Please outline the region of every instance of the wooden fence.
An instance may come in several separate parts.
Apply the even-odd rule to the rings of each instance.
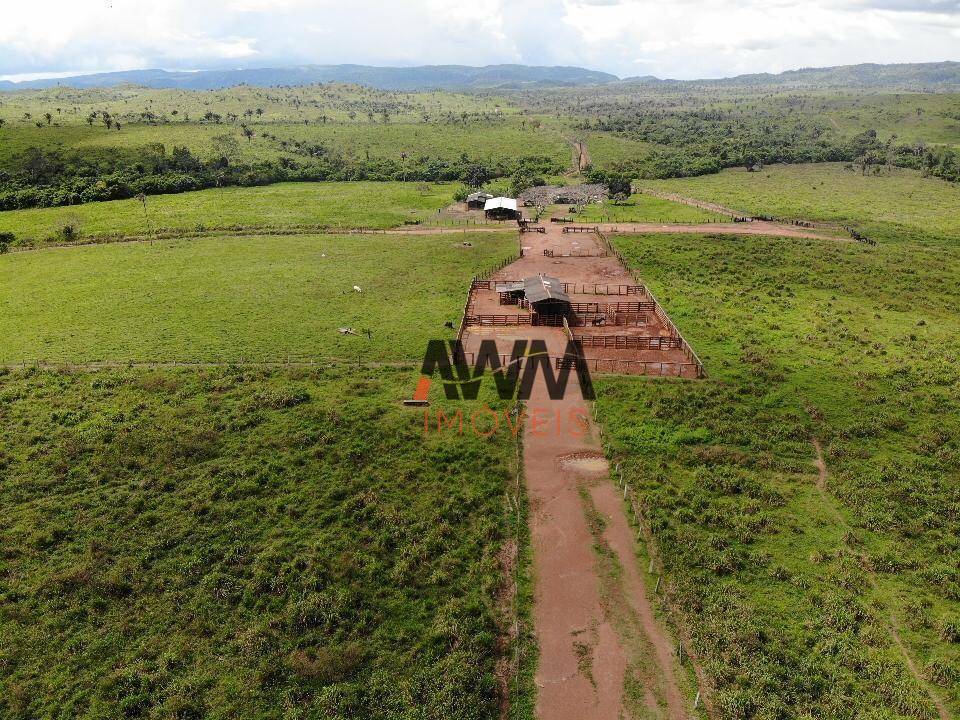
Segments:
[[[645,286],[641,284],[635,285],[583,284],[571,283],[562,283],[563,292],[570,294],[603,295],[647,295]]]
[[[570,303],[570,308],[573,313],[601,314],[655,312],[656,308],[656,304],[651,301],[623,301],[608,303],[574,302]]]
[[[620,349],[634,349],[655,350],[682,349],[680,337],[672,336],[638,336],[606,335],[588,336],[574,336],[573,340],[582,347]]]
[[[633,296],[647,296],[647,288],[642,284],[624,285],[577,283],[565,283],[561,283],[562,291],[569,294],[596,295]],[[519,283],[523,281],[512,279],[505,279],[495,280],[474,278],[470,289],[495,290],[497,285],[503,285]]]
[[[565,318],[571,327],[602,326],[615,326],[632,327],[649,325],[650,319],[650,313],[640,312],[621,312],[610,314],[601,311],[600,313],[583,313],[572,315],[535,314],[536,318],[534,324],[545,326],[561,326]]]
[[[535,324],[535,314],[500,315],[496,314],[469,314],[464,316],[464,322],[466,327],[479,326],[513,326],[530,325]]]
[[[652,291],[647,289],[646,293],[654,304],[654,312],[668,330],[682,342],[680,346],[689,362],[697,367],[696,378],[706,378],[706,372],[702,362],[692,347],[666,313]],[[609,249],[618,259],[622,265],[633,273],[623,256],[614,248],[607,237],[598,230],[597,235],[603,245]]]
[[[669,377],[702,377],[700,367],[695,363],[649,361],[610,359],[604,358],[578,358],[574,356],[554,357],[554,362],[556,369],[577,369],[583,366],[594,372],[603,372],[612,374],[635,375],[647,375]]]

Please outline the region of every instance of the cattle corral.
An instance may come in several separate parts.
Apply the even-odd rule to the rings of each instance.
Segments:
[[[571,333],[567,328],[576,328],[576,335],[569,335],[582,353],[582,360],[590,370],[601,373],[645,375],[670,375],[698,378],[706,377],[703,364],[646,286],[631,274],[618,254],[610,252],[610,243],[596,227],[553,227],[536,236],[520,235],[527,244],[516,260],[472,282],[460,329],[460,336],[467,351],[474,351],[479,340],[498,336],[498,329],[527,327],[531,333]],[[563,365],[562,358],[556,357],[553,362]],[[611,296],[630,298],[615,301]]]

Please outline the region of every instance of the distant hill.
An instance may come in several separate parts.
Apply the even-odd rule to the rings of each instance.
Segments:
[[[763,73],[724,78],[680,81],[646,76],[621,79],[612,74],[577,67],[557,66],[550,67],[509,64],[480,67],[449,65],[410,67],[379,67],[359,65],[308,65],[292,67],[187,72],[158,70],[139,70],[37,80],[18,83],[0,80],[0,90],[48,88],[59,85],[80,88],[105,87],[128,84],[157,88],[212,90],[244,84],[264,87],[285,85],[289,86],[328,82],[350,83],[395,91],[440,90],[520,89],[544,87],[572,87],[617,84],[665,89],[694,89],[699,87],[816,89],[833,87],[900,90],[960,91],[960,62],[940,62],[912,64],[869,64],[793,70],[777,74]]]
[[[0,89],[31,89],[53,87],[59,85],[78,88],[109,87],[124,84],[132,84],[154,88],[172,88],[196,90],[212,90],[246,84],[258,86],[301,85],[326,82],[354,83],[386,90],[409,91],[419,90],[513,89],[542,86],[574,86],[606,83],[618,80],[615,75],[576,67],[545,67],[518,65],[496,65],[481,67],[450,65],[400,68],[356,65],[307,65],[295,67],[216,71],[176,72],[160,70],[136,70],[14,83],[0,80]]]
[[[960,91],[960,62],[940,62],[936,63],[893,64],[864,64],[819,68],[806,68],[775,74],[765,73],[749,74],[728,78],[689,81],[661,80],[651,76],[628,78],[622,81],[626,84],[654,86],[674,85],[680,87],[737,87],[814,89],[839,87],[852,88],[902,90]]]

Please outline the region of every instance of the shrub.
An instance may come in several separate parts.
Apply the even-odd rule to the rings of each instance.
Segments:
[[[955,643],[960,643],[960,618],[956,617],[950,617],[946,618],[942,618],[939,624],[939,634],[942,639],[948,642]]]
[[[81,235],[81,226],[78,218],[74,217],[68,217],[60,220],[55,231],[55,238],[63,242],[74,242],[80,239]]]

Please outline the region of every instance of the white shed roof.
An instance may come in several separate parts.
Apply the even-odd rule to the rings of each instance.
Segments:
[[[504,197],[498,197],[496,198],[492,198],[486,201],[484,208],[485,211],[496,209],[506,209],[516,211],[517,209],[517,200]]]

